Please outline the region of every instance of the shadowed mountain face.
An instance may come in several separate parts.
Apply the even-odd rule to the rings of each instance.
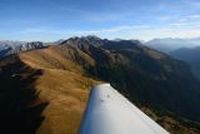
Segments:
[[[184,48],[178,49],[174,51],[171,52],[170,55],[176,58],[184,61],[191,65],[192,70],[195,76],[197,76],[200,80],[200,47],[197,47],[193,48]]]
[[[176,60],[166,55],[162,54],[144,46],[137,42],[127,41],[116,41],[102,40],[96,46],[91,39],[83,38],[79,39],[70,39],[60,47],[72,47],[82,51],[91,57],[95,62],[95,66],[87,66],[86,70],[95,77],[100,78],[111,83],[111,84],[122,92],[128,95],[129,99],[135,102],[152,105],[172,111],[180,115],[196,120],[200,121],[200,108],[196,106],[199,104],[200,100],[199,98],[200,94],[200,84],[193,76],[188,65],[182,62]]]
[[[35,133],[37,129],[40,125],[44,119],[44,118],[41,114],[43,110],[44,110],[48,103],[43,101],[38,98],[38,94],[36,90],[35,91],[34,82],[35,80],[38,75],[42,75],[42,72],[38,70],[34,70],[29,67],[25,65],[16,57],[12,57],[7,61],[1,62],[0,79],[0,88],[1,86],[0,93],[0,104],[1,108],[0,113],[0,132],[3,134],[10,134],[14,133],[27,134],[31,134]],[[26,74],[22,73],[26,71]],[[7,64],[5,65],[2,64]]]
[[[191,66],[192,71],[195,76],[200,79],[200,46],[199,48],[200,42],[200,38],[187,39],[166,38],[162,39],[155,39],[145,43],[149,47],[153,48],[157,50],[168,54],[175,58],[183,61],[187,63]]]
[[[51,46],[47,48],[31,51],[19,54],[19,60],[15,64],[21,62],[34,70],[38,70],[42,71],[42,74],[35,78],[34,86],[39,93],[38,97],[42,100],[47,100],[49,103],[42,114],[46,117],[37,130],[37,133],[59,134],[66,133],[73,134],[77,132],[82,113],[84,110],[86,104],[89,91],[92,85],[94,85],[103,81],[109,82],[117,89],[126,96],[133,102],[138,105],[154,119],[162,125],[168,130],[173,133],[198,133],[197,127],[190,120],[200,121],[200,108],[198,107],[200,92],[200,84],[193,76],[188,65],[183,62],[175,60],[167,55],[163,54],[144,46],[139,41],[130,41],[124,40],[118,41],[102,40],[97,37],[89,36],[90,37],[75,38],[71,38],[63,42],[57,46]],[[29,74],[29,70],[23,70],[23,74]],[[7,67],[12,65],[6,63]],[[173,115],[168,116],[167,112]],[[5,59],[1,61],[5,64]]]

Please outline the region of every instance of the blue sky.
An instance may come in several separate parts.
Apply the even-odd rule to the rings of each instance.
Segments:
[[[200,35],[200,0],[0,0],[0,40],[18,40],[31,41],[35,40],[48,41],[52,41],[73,36],[97,35],[103,38],[115,39],[115,38],[148,40],[153,38],[176,37],[186,38],[199,37]]]

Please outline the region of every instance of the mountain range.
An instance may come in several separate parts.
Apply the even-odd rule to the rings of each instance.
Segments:
[[[168,54],[173,57],[179,60],[181,60],[189,64],[191,68],[193,73],[196,77],[200,78],[200,57],[199,52],[200,44],[200,38],[185,39],[177,38],[164,38],[162,39],[154,39],[145,43],[147,46],[157,50],[164,53]]]
[[[200,107],[198,107],[200,100],[200,81],[194,77],[190,69],[189,65],[168,55],[155,50],[144,45],[136,40],[113,40],[103,39],[93,36],[86,37],[73,37],[61,42],[59,45],[54,45],[19,53],[6,57],[0,61],[1,70],[0,71],[0,87],[4,87],[0,92],[1,98],[0,102],[4,110],[0,111],[0,115],[3,123],[0,127],[7,132],[13,132],[46,134],[60,134],[68,133],[72,134],[76,133],[86,104],[89,92],[92,86],[100,83],[109,82],[116,89],[124,95],[131,101],[139,107],[156,121],[170,132],[184,134],[192,133],[197,134],[200,132]]]
[[[37,41],[39,42],[31,42],[15,41],[0,41],[0,58],[2,58],[12,54],[15,54],[23,51],[27,51],[29,50],[43,48],[45,45],[41,42]]]
[[[53,42],[47,42],[35,41],[31,42],[19,41],[10,41],[8,40],[0,41],[0,59],[10,55],[19,53],[25,51],[27,51],[35,49],[40,49],[46,47],[50,45],[57,45],[64,41],[65,40],[60,39],[60,40]]]
[[[200,46],[200,38],[187,38],[189,39],[185,38],[162,38],[160,39],[154,39],[147,42],[145,44],[150,47],[162,52],[168,53],[173,51],[177,49],[183,48],[187,47],[185,48],[193,48],[199,46]]]

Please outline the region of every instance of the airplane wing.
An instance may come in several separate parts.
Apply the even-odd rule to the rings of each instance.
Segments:
[[[140,110],[123,96],[108,84],[102,84],[96,86],[92,89],[86,111],[82,120],[81,125],[79,130],[79,134],[170,134],[154,121],[151,119]]]

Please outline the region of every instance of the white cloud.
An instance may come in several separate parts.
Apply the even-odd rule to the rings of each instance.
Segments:
[[[188,18],[197,19],[199,19],[200,18],[200,14],[194,14],[189,16],[188,17]]]

